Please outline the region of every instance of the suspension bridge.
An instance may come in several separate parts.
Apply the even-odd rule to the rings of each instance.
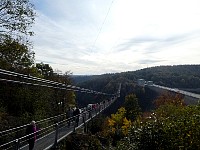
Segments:
[[[37,129],[36,134],[38,138],[37,139],[35,143],[35,149],[40,150],[46,150],[57,146],[58,142],[59,142],[75,131],[80,128],[83,128],[84,132],[87,132],[87,123],[97,116],[110,106],[110,105],[116,101],[117,97],[112,97],[109,101],[105,101],[105,103],[100,103],[96,108],[91,110],[87,110],[86,108],[82,108],[83,112],[78,115],[74,116],[70,118],[66,118],[66,114],[61,114],[57,116],[55,116],[42,120],[36,121]],[[3,150],[11,149],[20,150],[28,150],[27,140],[29,135],[25,135],[25,131],[28,124],[25,125],[21,126],[7,130],[0,132],[1,137],[2,136],[10,136],[11,138],[12,134],[15,134],[24,133],[24,135],[16,139],[14,139],[8,142],[1,145],[0,144],[0,149],[5,149]],[[79,120],[77,125],[75,121],[79,116]]]
[[[115,94],[110,94],[96,91],[75,86],[71,85],[67,85],[62,83],[39,78],[28,75],[18,73],[4,70],[0,68],[0,74],[3,76],[0,76],[0,81],[33,86],[38,86],[57,89],[71,91],[88,93],[89,94],[97,94],[109,96],[110,98],[99,103],[95,104],[95,108],[89,109],[87,107],[81,108],[81,113],[75,116],[69,117],[64,113],[54,116],[41,120],[36,121],[36,125],[37,129],[36,131],[37,139],[35,143],[34,149],[41,150],[45,150],[53,148],[56,148],[58,143],[64,139],[69,135],[75,131],[80,128],[85,132],[87,132],[87,125],[89,121],[91,121],[114,103],[120,95],[121,85],[120,83],[118,90]],[[20,126],[2,131],[1,130],[0,135],[1,139],[5,139],[5,142],[1,142],[0,149],[7,150],[11,149],[20,150],[28,150],[29,148],[27,142],[31,134],[26,136],[25,131],[29,124],[24,125]],[[77,123],[76,120],[80,120]],[[7,77],[13,77],[12,78]],[[31,133],[34,134],[36,133]]]
[[[109,96],[110,98],[101,102],[93,109],[81,108],[81,113],[75,116],[71,117],[67,117],[66,113],[64,113],[54,116],[41,120],[36,120],[37,129],[36,133],[37,135],[37,139],[35,143],[35,149],[40,150],[45,150],[53,148],[56,148],[59,142],[66,138],[69,135],[79,129],[84,130],[82,131],[87,132],[87,125],[89,121],[91,121],[114,103],[120,96],[121,84],[119,84],[119,87],[116,93],[112,94],[106,93],[101,92],[72,85],[69,85],[57,82],[39,78],[28,75],[21,74],[14,72],[4,70],[0,69],[0,81],[5,82],[33,86],[38,86],[56,89],[85,93],[89,94],[102,95]],[[0,141],[0,149],[7,150],[11,149],[20,150],[28,150],[27,142],[29,135],[25,134],[26,127],[30,124],[26,124],[21,126],[2,131],[0,131],[0,139],[6,139],[4,142]],[[187,103],[189,104],[193,103],[196,104],[200,97],[200,95],[184,91],[177,89],[165,87],[154,84],[148,87],[160,93],[166,90],[185,95],[187,97],[186,101],[188,100],[188,96],[191,100]],[[78,123],[74,122],[79,118]]]

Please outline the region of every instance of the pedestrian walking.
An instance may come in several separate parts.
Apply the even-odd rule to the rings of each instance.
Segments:
[[[26,131],[27,138],[28,140],[27,141],[29,145],[29,150],[33,150],[36,139],[36,126],[35,121],[31,121],[31,123],[27,126]]]
[[[75,111],[74,112],[74,116],[76,116],[75,121],[77,127],[79,122],[79,117],[80,111],[78,107],[77,107]]]

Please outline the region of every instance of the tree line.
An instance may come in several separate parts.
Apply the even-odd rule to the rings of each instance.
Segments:
[[[52,67],[48,64],[40,63],[35,63],[35,54],[33,50],[33,45],[29,37],[35,35],[31,28],[35,21],[36,13],[34,6],[29,0],[2,0],[0,3],[0,69],[10,71],[40,78],[58,82],[65,84],[71,84],[71,80],[69,76],[72,73],[66,72],[61,75],[53,71]],[[1,80],[0,83],[0,130],[4,130],[19,125],[26,124],[32,120],[39,120],[59,113],[63,113],[70,105],[75,105],[75,96],[74,92],[68,92],[61,90],[50,88],[38,86],[33,86],[24,84],[20,84],[15,82],[8,82],[6,80],[19,80],[21,82],[28,82],[26,79],[15,76],[11,76],[4,74],[1,70],[0,74],[0,78],[5,80]],[[35,83],[35,80],[30,82]]]
[[[198,86],[193,81],[189,82],[190,78],[199,78],[199,65],[181,65],[179,66],[163,66],[148,68],[132,72],[128,72],[113,74],[109,74],[98,76],[92,79],[89,76],[86,82],[79,83],[79,85],[92,86],[98,90],[98,86],[95,86],[94,82],[97,81],[102,83],[102,87],[107,87],[112,89],[116,83],[115,81],[122,83],[121,94],[120,92],[121,97],[117,101],[122,102],[116,106],[117,110],[107,117],[103,116],[95,119],[90,125],[90,131],[89,138],[91,135],[94,139],[90,141],[92,145],[94,145],[99,149],[104,148],[116,150],[131,149],[135,150],[139,149],[143,150],[148,149],[200,149],[199,132],[199,128],[200,124],[199,119],[200,114],[199,105],[187,106],[184,102],[182,95],[173,95],[169,93],[161,95],[160,96],[156,93],[147,88],[144,88],[137,86],[136,82],[138,78],[142,78],[148,81],[154,79],[151,77],[159,77],[152,81],[157,84],[170,87],[189,88],[197,88]],[[71,135],[76,137],[78,141],[82,140],[81,135],[78,139],[77,135]],[[181,84],[184,78],[187,83]],[[68,139],[67,142],[71,141],[72,139]],[[198,80],[193,80],[198,83]],[[176,79],[172,76],[178,77]],[[104,82],[100,82],[101,79]]]
[[[132,94],[126,95],[124,103],[120,107],[117,111],[109,116],[100,116],[94,119],[88,126],[90,130],[88,134],[73,134],[65,139],[60,146],[63,149],[74,149],[78,150],[86,148],[91,150],[98,149],[124,150],[129,149],[133,150],[162,149],[199,149],[200,147],[199,132],[200,134],[200,121],[199,123],[200,115],[200,105],[187,106],[184,102],[182,95],[175,95],[170,93],[166,93],[159,96],[153,101],[154,108],[150,111],[142,111],[138,102],[139,100],[133,92]],[[89,140],[84,140],[87,138]]]
[[[101,80],[103,81],[110,77],[110,78],[115,79],[123,78],[123,79],[128,81],[137,82],[137,79],[144,79],[147,81],[152,81],[156,84],[169,87],[176,88],[190,88],[192,89],[199,88],[200,80],[200,65],[175,65],[171,66],[159,66],[146,68],[134,71],[130,71],[118,73],[110,74],[105,74],[93,76],[89,76],[79,77],[80,76],[75,77],[71,77],[74,78],[76,82],[74,83],[83,84],[87,83],[90,84],[92,83],[89,83],[95,80]],[[83,79],[83,80],[80,79],[84,78]]]

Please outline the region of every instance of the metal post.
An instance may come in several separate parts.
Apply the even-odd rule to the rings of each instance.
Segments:
[[[89,118],[92,118],[92,115],[90,110],[89,113]]]
[[[101,104],[99,104],[98,112],[100,113],[101,109]]]
[[[85,117],[86,116],[82,115],[82,119],[84,124],[85,124]]]
[[[15,150],[19,150],[20,141],[21,140],[17,139],[15,141]]]
[[[85,121],[85,113],[82,113],[81,117],[82,115],[82,123],[86,122]]]
[[[88,113],[89,112],[85,111],[84,116],[85,116],[85,120],[89,119],[88,118],[87,115]]]
[[[97,105],[95,108],[95,115],[96,113],[95,117],[97,114]]]
[[[93,125],[93,117],[91,113],[91,119]]]
[[[57,144],[58,133],[58,129],[59,127],[57,122],[56,124],[56,131],[55,135],[54,148],[56,148]]]
[[[87,129],[85,121],[85,114],[83,117],[84,129],[84,133],[86,133]]]
[[[76,128],[76,117],[74,117],[75,119],[74,124],[74,128],[73,132],[75,132]]]
[[[70,113],[66,112],[66,116],[65,114],[67,121],[67,126],[70,127],[71,119],[68,119],[72,116],[67,115]],[[68,111],[70,111],[69,109]]]

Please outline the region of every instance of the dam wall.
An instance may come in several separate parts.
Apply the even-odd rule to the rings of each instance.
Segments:
[[[152,85],[150,86],[146,85],[145,88],[148,88],[156,92],[160,95],[167,93],[169,93],[169,92],[173,94],[179,94],[183,95],[184,99],[184,102],[188,105],[194,105],[198,104],[198,103],[200,99],[200,95],[198,94],[193,93],[181,90],[180,90],[176,88],[175,89],[162,86],[156,85]]]

